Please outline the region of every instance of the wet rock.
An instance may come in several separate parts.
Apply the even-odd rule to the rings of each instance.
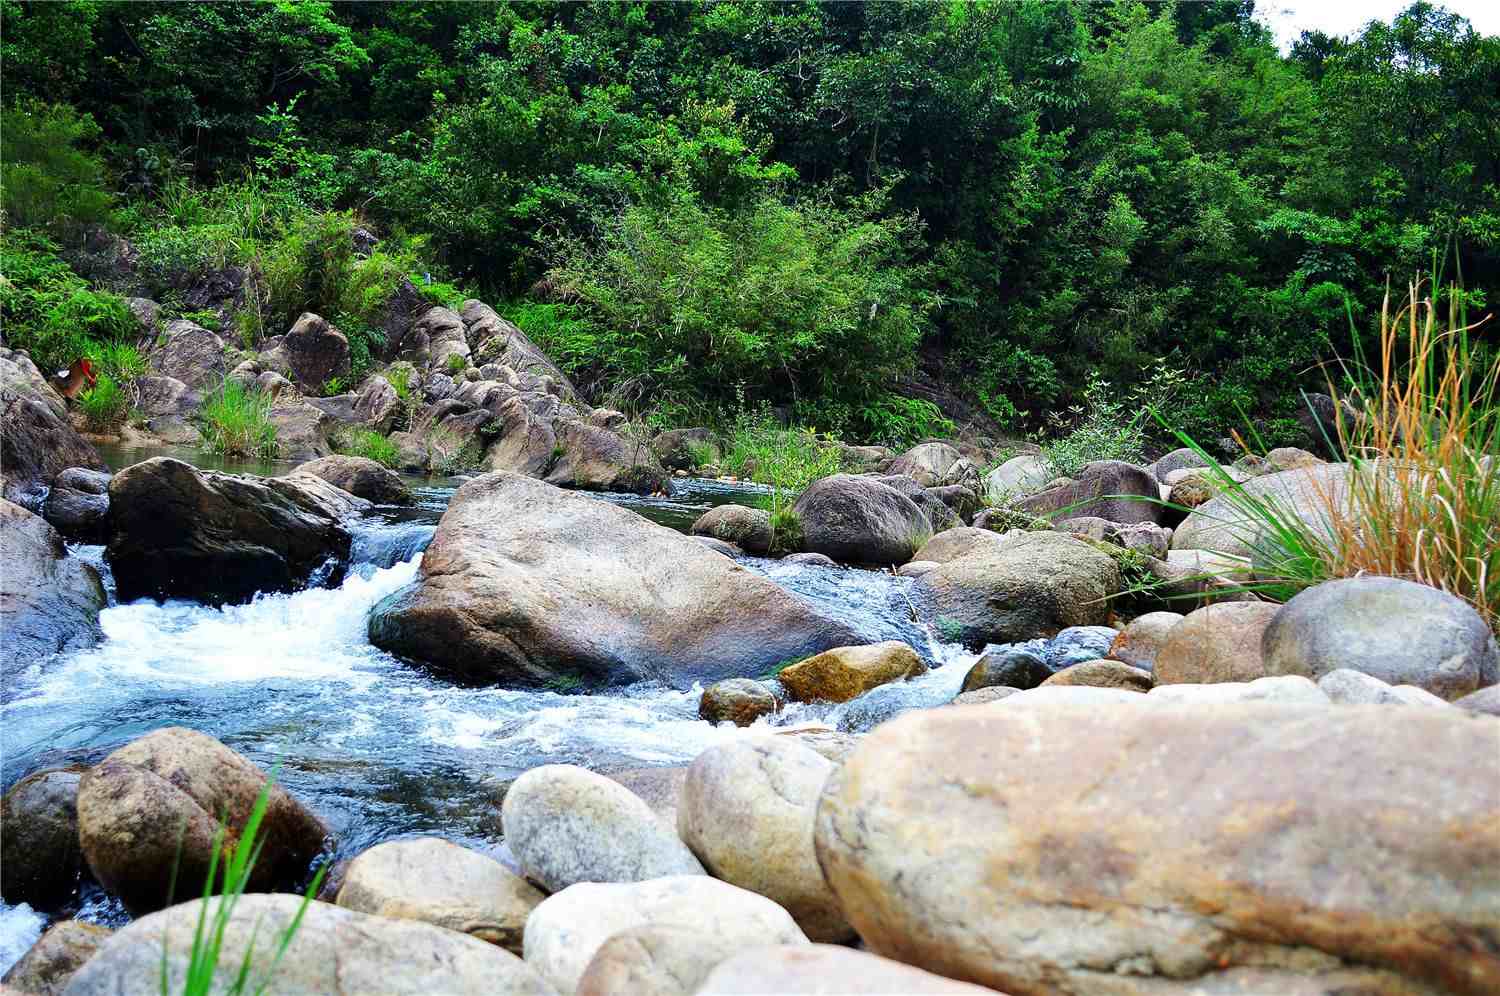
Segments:
[[[838,945],[817,944],[807,945],[764,947],[738,953],[718,963],[695,990],[701,996],[759,996],[770,993],[840,993],[854,990],[869,996],[920,996],[946,994],[960,996],[993,996],[992,990],[941,976],[888,958]]]
[[[1217,704],[1237,702],[1259,702],[1268,701],[1307,705],[1326,706],[1331,704],[1328,695],[1308,679],[1300,676],[1267,676],[1248,681],[1229,681],[1210,683],[1157,684],[1148,694],[1150,701],[1164,703]]]
[[[1053,674],[1045,661],[1045,649],[1037,644],[995,648],[987,652],[977,660],[966,675],[962,688],[963,693],[990,687],[1008,687],[1016,689],[1027,689],[1037,687]]]
[[[742,940],[703,935],[698,930],[684,927],[647,926],[629,928],[613,935],[599,948],[579,979],[576,996],[689,996],[716,965],[745,948]]]
[[[782,559],[785,563],[816,567],[834,568],[838,566],[835,561],[823,554],[808,552],[791,553]]]
[[[201,895],[213,852],[214,836],[223,817],[231,844],[247,822],[257,797],[266,785],[266,776],[256,765],[211,737],[189,729],[172,727],[156,730],[118,749],[82,776],[77,795],[79,838],[83,853],[97,880],[137,915],[164,907],[175,871],[176,895]],[[261,851],[250,878],[251,891],[297,884],[323,846],[327,828],[279,785],[272,785],[258,840]]]
[[[38,772],[17,781],[0,801],[0,893],[12,904],[26,903],[43,910],[55,908],[76,890],[83,857],[78,842],[76,799],[81,770],[56,769]]]
[[[1172,629],[1185,618],[1181,613],[1164,611],[1157,611],[1138,616],[1121,630],[1110,645],[1107,653],[1108,657],[1148,671],[1154,670],[1156,660]]]
[[[90,493],[55,485],[49,491],[41,509],[42,516],[62,534],[72,540],[89,543],[101,543],[107,535],[107,522],[109,503],[107,493]]]
[[[258,591],[292,591],[311,583],[337,584],[342,578],[349,558],[351,537],[341,520],[347,511],[303,481],[280,478],[261,479],[198,470],[180,461],[160,456],[124,469],[110,481],[111,533],[106,555],[113,570],[121,602],[143,597],[193,599],[210,603],[247,601]]]
[[[737,740],[702,752],[689,767],[678,812],[678,834],[712,876],[771,899],[788,911],[809,939],[835,941],[851,939],[854,935],[818,867],[813,845],[814,815],[820,792],[835,765],[810,749],[785,737],[764,736]]]
[[[1002,545],[980,546],[914,581],[913,598],[939,626],[953,628],[967,646],[1018,642],[1041,636],[1050,636],[1069,626],[1104,624],[1109,616],[1108,598],[1120,589],[1120,575],[1115,560],[1084,542],[1056,532],[1033,532],[1005,537]]]
[[[1038,515],[1095,516],[1116,523],[1162,522],[1158,481],[1149,471],[1122,461],[1104,460],[1090,463],[1081,470],[1076,480],[1050,488],[1021,500],[1017,506],[1027,512]]]
[[[527,771],[508,789],[502,809],[504,836],[528,877],[553,894],[579,882],[634,882],[674,875],[703,874],[702,866],[674,832],[662,825],[645,802],[611,778],[570,765],[546,765]]]
[[[225,360],[225,344],[219,336],[190,321],[178,319],[167,323],[157,345],[150,350],[147,357],[149,368],[159,376],[173,378],[198,391],[212,390],[225,376],[228,369]]]
[[[1243,495],[1273,505],[1280,515],[1293,517],[1316,528],[1326,527],[1329,507],[1338,507],[1347,500],[1347,464],[1325,464],[1265,475],[1246,482],[1241,486]],[[1198,506],[1173,532],[1172,550],[1206,549],[1248,558],[1257,540],[1260,524],[1245,511],[1245,498],[1237,496],[1217,496]]]
[[[1156,659],[1154,671],[1157,684],[1231,682],[1247,682],[1268,675],[1267,667],[1262,655],[1262,635],[1281,607],[1270,603],[1252,602],[1232,602],[1205,606],[1190,613],[1170,631]]]
[[[104,637],[97,616],[106,603],[105,591],[95,569],[68,555],[62,537],[44,519],[9,501],[0,498],[0,548],[5,562],[0,578],[0,665],[31,666],[58,652],[90,647]]]
[[[527,964],[508,951],[456,932],[412,920],[372,916],[320,902],[310,902],[282,957],[276,958],[283,932],[299,914],[303,899],[294,895],[245,895],[238,900],[223,937],[212,991],[227,991],[248,953],[251,970],[245,992],[366,993],[461,996],[492,996],[495,992],[528,996],[555,996],[551,988]],[[137,920],[113,935],[68,985],[67,996],[156,996],[163,990],[163,947],[166,943],[166,988],[173,993],[183,991],[191,939],[203,900],[194,900]]]
[[[552,425],[556,440],[556,458],[545,478],[549,483],[576,488],[632,492],[646,494],[670,490],[669,475],[657,461],[649,445],[642,440],[631,440],[620,434],[573,419],[560,419]]]
[[[926,674],[927,667],[911,647],[902,642],[892,640],[873,645],[838,647],[791,665],[780,671],[778,677],[792,699],[803,702],[817,701],[846,702],[880,685]]]
[[[299,465],[292,473],[313,475],[357,497],[379,504],[408,505],[413,501],[412,495],[400,477],[376,461],[363,457],[343,455],[332,455]]]
[[[963,458],[961,453],[951,445],[941,442],[928,442],[917,445],[895,458],[888,470],[888,474],[907,476],[924,488],[957,482],[948,480],[948,476],[953,467]]]
[[[72,919],[53,924],[0,981],[17,992],[42,996],[60,996],[71,978],[99,949],[112,932],[109,928]]]
[[[453,930],[520,954],[525,920],[544,897],[541,892],[491,858],[441,839],[429,837],[388,841],[364,851],[349,864],[336,904],[351,910],[396,919],[416,920]]]
[[[1472,759],[1494,755],[1500,728],[1445,709],[1316,708],[1260,702],[1203,709],[1157,708],[1131,692],[1141,705],[1030,705],[1022,722],[1011,704],[1043,692],[1104,693],[1106,689],[1054,688],[1014,694],[996,707],[926,710],[900,718],[870,734],[824,788],[814,836],[824,874],[869,950],[1009,992],[1180,994],[1237,991],[1233,984],[1253,976],[1260,992],[1323,992],[1310,986],[1328,977],[1339,992],[1490,992],[1500,985],[1500,957],[1488,946],[1463,940],[1492,933],[1500,919],[1500,801],[1492,772]]]
[[[698,713],[700,718],[715,723],[729,721],[740,727],[750,726],[757,718],[777,712],[779,706],[776,697],[766,685],[753,679],[743,678],[732,678],[714,683],[705,689],[701,698]]]
[[[50,486],[59,473],[70,467],[103,469],[104,465],[97,451],[75,431],[67,417],[65,404],[25,354],[0,349],[0,464],[4,497],[36,508],[45,489]]]
[[[709,509],[693,523],[691,530],[694,534],[710,536],[736,545],[749,553],[763,555],[771,550],[773,535],[769,513],[764,510],[733,504],[725,504]]]
[[[1054,673],[1070,666],[1104,657],[1118,632],[1109,626],[1076,626],[1062,630],[1046,644],[1044,659],[1049,670]]]
[[[1451,701],[1500,680],[1500,647],[1488,625],[1467,602],[1435,588],[1395,578],[1367,576],[1328,582],[1303,591],[1283,606],[1265,630],[1263,648],[1267,674],[1300,674],[1315,680],[1337,668],[1351,668],[1393,685],[1411,684]]]
[[[951,704],[956,706],[967,705],[981,705],[1000,701],[1022,690],[1007,686],[987,686],[969,691],[962,692],[953,699]]]
[[[526,961],[560,993],[575,993],[587,966],[610,938],[634,927],[676,927],[692,929],[719,942],[741,946],[807,942],[787,911],[762,896],[703,875],[665,877],[629,884],[584,883],[572,886],[542,901],[526,924],[524,945]]]
[[[801,526],[804,550],[823,554],[842,563],[887,564],[904,564],[932,535],[931,523],[924,511],[910,498],[875,479],[839,474],[814,482],[799,497],[792,510]]]
[[[1470,711],[1489,715],[1500,716],[1500,685],[1492,685],[1455,700],[1452,704],[1456,706]]]
[[[668,469],[694,470],[702,463],[717,463],[722,458],[716,435],[710,429],[698,427],[662,431],[654,437],[651,446],[661,463]]]
[[[767,671],[774,664],[860,641],[846,624],[825,616],[808,603],[673,530],[649,522],[631,511],[511,474],[489,474],[466,483],[453,498],[423,558],[418,586],[384,600],[371,613],[370,636],[377,645],[472,679],[536,685],[565,673],[591,685],[654,679],[678,687]]]
[[[1041,456],[1028,454],[1011,458],[987,474],[984,479],[986,494],[992,504],[1001,504],[1030,493],[1042,487],[1053,476],[1050,464]]]
[[[1152,686],[1152,673],[1117,661],[1101,659],[1071,665],[1051,675],[1042,684],[1048,686],[1081,686],[1123,689],[1129,691],[1147,692]]]
[[[1317,686],[1334,704],[1347,705],[1410,705],[1445,706],[1449,703],[1429,692],[1411,685],[1393,686],[1367,674],[1347,668],[1339,668],[1325,674],[1318,679]]]

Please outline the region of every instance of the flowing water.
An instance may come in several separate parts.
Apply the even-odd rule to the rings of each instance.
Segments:
[[[353,525],[355,566],[341,587],[262,596],[245,605],[212,607],[186,602],[112,604],[100,616],[107,639],[94,648],[30,665],[0,681],[0,782],[7,786],[36,769],[95,762],[123,743],[160,726],[181,725],[205,731],[266,767],[279,766],[278,780],[330,823],[337,857],[348,857],[383,839],[433,833],[485,850],[498,840],[497,797],[508,780],[538,763],[576,763],[600,770],[680,763],[742,731],[717,727],[696,718],[700,691],[644,684],[588,695],[455,686],[372,646],[366,636],[367,612],[379,599],[414,580],[423,550],[459,481],[411,481],[418,499],[412,508],[378,510]],[[845,620],[871,639],[905,639],[936,667],[925,677],[842,705],[795,705],[771,721],[779,725],[817,721],[848,730],[865,729],[902,707],[939,704],[955,695],[972,655],[936,642],[911,620],[906,580],[879,572],[815,567],[744,557],[743,564]],[[715,481],[679,480],[673,498],[597,495],[683,531],[707,508],[724,502],[760,503],[764,491]],[[24,950],[42,918],[23,907],[0,906],[0,971]],[[125,914],[96,888],[83,894],[87,917],[118,923]],[[102,546],[76,546],[71,553],[93,563],[109,581]],[[117,468],[141,456],[110,453],[105,456]],[[285,466],[228,467],[274,474]]]

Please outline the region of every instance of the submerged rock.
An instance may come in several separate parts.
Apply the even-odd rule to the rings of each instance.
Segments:
[[[466,483],[454,496],[423,559],[418,584],[379,603],[371,613],[370,637],[377,646],[422,660],[467,679],[536,686],[564,674],[591,686],[654,679],[676,687],[765,672],[778,663],[861,641],[847,625],[821,614],[817,608],[687,537],[619,507],[512,474],[488,474]]]
[[[98,881],[137,915],[164,907],[174,879],[177,896],[201,894],[213,853],[214,838],[223,818],[231,844],[246,824],[267,777],[256,765],[208,735],[176,726],[154,731],[117,750],[81,777],[77,797],[79,837],[83,854]],[[296,885],[323,846],[327,828],[279,785],[272,785],[258,840],[262,849],[249,881],[252,892],[281,885]]]
[[[1260,702],[1201,709],[1152,705],[1148,696],[1117,692],[1141,703],[1011,705],[1041,692],[1104,693],[1106,689],[1060,688],[1018,693],[999,705],[923,711],[899,718],[870,734],[829,781],[819,806],[815,840],[824,873],[869,951],[1008,992],[1140,993],[1369,991],[1478,994],[1500,989],[1500,953],[1480,941],[1500,928],[1500,793],[1491,766],[1474,763],[1500,748],[1500,725],[1451,710],[1354,707],[1327,710]]]
[[[460,933],[416,921],[367,915],[317,901],[309,903],[281,958],[276,955],[283,934],[298,915],[304,901],[296,895],[244,895],[238,901],[224,931],[213,986],[214,992],[227,991],[248,955],[250,970],[246,992],[382,994],[393,996],[493,996],[496,992],[524,996],[555,996],[550,986],[515,954]],[[169,992],[183,992],[191,940],[203,900],[194,900],[136,920],[108,939],[98,953],[74,976],[66,991],[69,996],[160,996],[164,973]]]
[[[68,555],[62,537],[44,519],[9,501],[0,498],[0,546],[5,561],[0,578],[0,664],[30,666],[58,652],[90,647],[104,637],[97,616],[106,603],[106,593],[95,569]]]
[[[728,721],[745,728],[762,716],[772,714],[778,710],[779,702],[768,686],[757,680],[745,678],[732,678],[714,683],[705,689],[701,698],[698,713],[700,718],[715,723]]]
[[[159,456],[124,469],[110,481],[111,533],[106,553],[114,574],[121,602],[143,597],[192,599],[209,603],[247,601],[258,592],[292,591],[311,583],[337,584],[342,578],[349,559],[351,537],[342,520],[359,501],[325,484],[279,478],[264,479],[198,470],[181,461]]]

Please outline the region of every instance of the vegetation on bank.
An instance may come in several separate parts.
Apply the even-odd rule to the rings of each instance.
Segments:
[[[1204,438],[1254,416],[1272,446],[1291,425],[1303,389],[1322,389],[1318,362],[1374,345],[1372,311],[1387,273],[1412,273],[1435,247],[1455,252],[1475,283],[1468,304],[1482,308],[1500,271],[1500,164],[1487,122],[1500,119],[1500,41],[1425,2],[1348,40],[1308,34],[1282,55],[1244,2],[869,4],[293,4],[3,3],[5,276],[0,305],[8,339],[50,364],[87,342],[111,342],[118,301],[68,274],[87,225],[103,224],[130,238],[168,318],[192,313],[174,294],[180,267],[248,267],[254,293],[214,331],[248,345],[314,309],[350,336],[356,380],[380,342],[379,309],[402,278],[444,304],[473,293],[498,302],[600,401],[680,425],[722,415],[736,396],[790,412],[790,423],[892,445],[938,434],[939,413],[904,390],[919,368],[1013,435],[1074,421],[1096,374],[1117,400],[1141,388],[1158,362],[1182,375],[1171,421]],[[367,256],[346,237],[355,223],[381,236]]]
[[[269,414],[273,399],[267,394],[232,379],[226,379],[205,396],[198,414],[199,429],[206,446],[213,452],[233,456],[272,458],[278,456],[277,429]]]

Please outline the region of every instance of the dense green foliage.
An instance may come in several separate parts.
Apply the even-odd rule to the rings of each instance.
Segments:
[[[600,398],[611,392],[668,419],[732,408],[737,398],[791,408],[796,421],[893,442],[936,429],[935,413],[900,390],[920,366],[1010,430],[1042,425],[1078,403],[1093,374],[1127,393],[1161,360],[1184,375],[1175,418],[1200,434],[1250,413],[1274,419],[1292,414],[1298,387],[1322,387],[1318,362],[1353,349],[1346,301],[1363,336],[1387,273],[1406,278],[1438,251],[1456,258],[1479,305],[1500,276],[1500,40],[1425,2],[1348,40],[1307,35],[1284,56],[1252,17],[1253,2],[695,3],[237,3],[0,0],[5,78],[4,202],[8,227],[42,229],[66,244],[69,225],[108,217],[161,265],[253,262],[264,283],[257,308],[234,320],[248,343],[304,310],[320,310],[368,354],[377,306],[399,276],[420,274],[436,299],[459,295],[444,279],[498,302]],[[383,235],[378,262],[353,259],[343,234],[353,217]]]

